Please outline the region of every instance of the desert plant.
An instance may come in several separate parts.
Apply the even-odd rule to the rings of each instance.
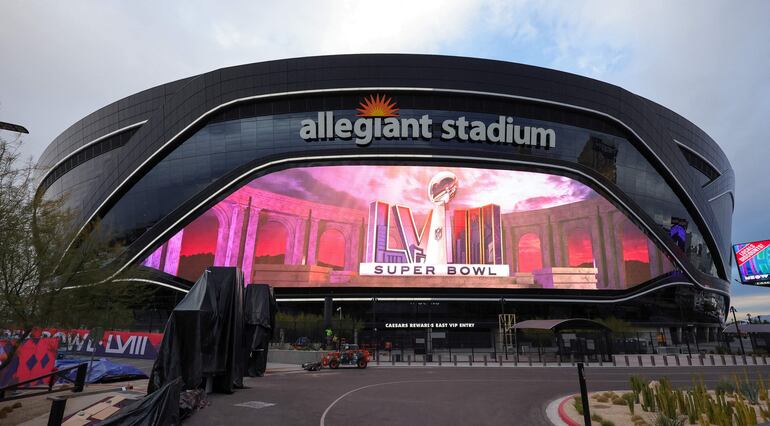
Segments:
[[[715,386],[714,390],[718,393],[723,393],[730,394],[734,392],[735,391],[735,387],[734,383],[724,379],[721,379]]]
[[[670,382],[667,378],[662,378],[658,383],[658,385],[652,389],[654,396],[654,407],[652,411],[656,411],[669,418],[677,418],[677,405],[678,405],[676,393],[672,389]]]
[[[752,404],[757,404],[759,399],[758,391],[755,385],[751,383],[746,372],[744,371],[743,381],[738,375],[733,375],[733,381],[735,385],[735,391]]]
[[[631,392],[623,394],[621,398],[623,399],[628,407],[632,417],[634,416],[635,406],[635,398],[633,393]]]
[[[673,418],[662,414],[659,414],[655,419],[655,426],[684,426],[684,418],[674,417]]]
[[[635,403],[640,403],[640,394],[644,388],[648,387],[648,381],[638,376],[634,375],[630,377],[630,383],[635,400]]]
[[[578,396],[574,397],[573,405],[579,415],[583,415],[582,397]]]
[[[738,426],[755,426],[757,422],[756,412],[753,407],[747,404],[747,399],[744,399],[740,394],[736,394],[734,417],[734,424]]]
[[[656,411],[656,401],[655,392],[654,388],[653,388],[648,385],[644,387],[641,391],[641,406],[644,411],[652,412]]]

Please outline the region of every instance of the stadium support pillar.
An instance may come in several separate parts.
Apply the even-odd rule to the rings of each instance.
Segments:
[[[240,208],[237,204],[231,205],[230,214],[230,224],[227,237],[227,250],[224,262],[224,266],[239,266],[237,263],[240,255],[241,247],[241,237],[244,223],[245,209]]]
[[[260,213],[261,209],[256,208],[249,206],[246,210],[246,216],[245,220],[247,221],[243,252],[241,254],[242,259],[241,264],[245,280],[247,284],[251,282],[253,262],[256,245],[256,241],[258,229]]]
[[[317,248],[319,229],[319,219],[309,217],[307,226],[309,226],[306,257],[306,265],[316,265],[317,261]]]
[[[164,266],[163,271],[172,275],[176,275],[178,271],[184,229],[182,229],[168,241]]]

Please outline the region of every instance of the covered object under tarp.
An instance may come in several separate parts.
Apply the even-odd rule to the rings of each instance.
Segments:
[[[242,331],[243,275],[239,269],[232,267],[208,267],[183,300],[174,308],[166,325],[163,338],[151,374],[147,392],[152,392],[178,377],[182,379],[184,389],[194,389],[203,386],[205,378],[212,378],[212,391],[217,392],[231,393],[236,385],[242,383],[243,371]]]
[[[244,299],[244,344],[246,360],[246,373],[251,377],[263,376],[266,368],[268,347],[275,329],[275,320],[277,308],[276,301],[271,287],[266,284],[251,284],[246,287]]]

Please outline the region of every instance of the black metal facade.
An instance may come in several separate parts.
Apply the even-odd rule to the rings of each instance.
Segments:
[[[570,299],[590,298],[572,316],[614,300],[619,316],[632,315],[637,322],[649,311],[635,306],[633,300],[652,300],[665,295],[672,299],[672,312],[677,311],[676,297],[685,297],[693,307],[707,294],[717,294],[729,307],[730,235],[733,206],[734,174],[724,153],[712,139],[696,126],[668,109],[615,86],[577,75],[514,63],[448,56],[378,54],[313,57],[273,61],[226,68],[149,89],[108,105],[77,122],[55,139],[40,158],[40,165],[48,171],[41,176],[40,194],[51,196],[68,193],[68,205],[78,211],[81,225],[96,218],[124,226],[125,234],[119,237],[129,245],[122,261],[148,254],[158,236],[171,234],[183,224],[176,224],[177,218],[226,185],[247,170],[271,161],[312,157],[345,157],[341,162],[373,162],[355,159],[356,155],[381,154],[381,162],[398,162],[397,154],[428,154],[446,157],[438,162],[483,165],[484,158],[541,164],[543,168],[564,167],[599,180],[618,201],[634,211],[666,245],[666,233],[644,209],[645,201],[627,194],[622,184],[568,159],[519,151],[504,152],[487,145],[432,143],[374,143],[366,147],[336,143],[281,144],[270,138],[249,153],[249,159],[227,163],[196,184],[180,168],[172,169],[180,188],[189,184],[190,193],[145,215],[121,214],[121,201],[153,178],[194,135],[212,125],[257,117],[289,117],[298,113],[352,108],[362,95],[379,92],[398,97],[401,110],[456,111],[484,114],[502,113],[583,128],[627,141],[667,184],[700,233],[714,266],[695,265],[687,256],[679,256],[684,274],[658,280],[628,291],[610,295],[575,291]],[[529,298],[539,299],[559,296],[529,290],[510,295],[503,292],[449,292],[458,297]],[[284,296],[362,296],[357,289],[330,289],[324,293],[294,290],[281,291]],[[381,296],[438,296],[422,290],[380,291]],[[690,286],[681,296],[671,291],[673,285]],[[158,276],[172,285],[184,287],[185,283]],[[657,285],[669,289],[650,293]],[[151,190],[141,196],[158,197]],[[461,157],[473,160],[450,160]]]

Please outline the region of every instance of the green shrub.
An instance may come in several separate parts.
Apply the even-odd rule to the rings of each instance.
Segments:
[[[604,419],[606,420],[601,420],[600,423],[601,426],[615,426],[614,422]]]
[[[728,394],[732,394],[735,390],[735,387],[733,383],[727,380],[723,379],[721,379],[715,386],[714,390],[718,393]]]
[[[602,417],[598,414],[595,414],[591,415],[591,420],[594,421],[600,422],[602,421]]]
[[[644,379],[639,376],[634,375],[630,377],[630,383],[633,394],[635,399],[635,403],[640,403],[640,394],[644,388],[647,388],[649,383],[646,379]]]
[[[635,404],[635,398],[633,393],[629,392],[622,395],[622,398],[626,403],[632,416],[634,416]]]
[[[573,405],[579,415],[583,415],[583,412],[582,399],[579,395],[574,397]]]

